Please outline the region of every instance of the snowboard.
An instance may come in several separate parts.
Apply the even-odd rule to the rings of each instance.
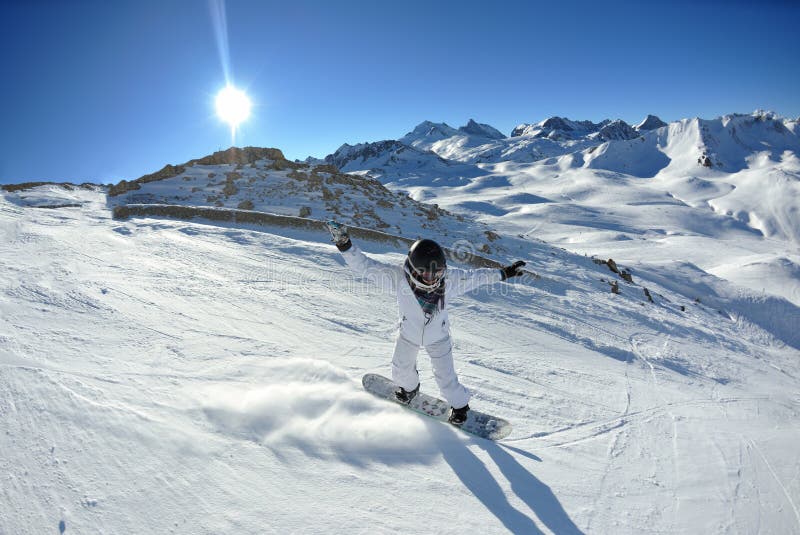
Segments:
[[[380,398],[388,400],[440,421],[447,423],[450,412],[450,407],[448,403],[436,397],[420,392],[412,399],[411,403],[407,405],[397,400],[394,394],[397,387],[390,379],[377,374],[365,374],[361,380],[365,390]],[[470,408],[467,420],[460,425],[451,424],[470,434],[493,441],[501,440],[509,435],[512,429],[511,423],[504,419],[486,414]]]

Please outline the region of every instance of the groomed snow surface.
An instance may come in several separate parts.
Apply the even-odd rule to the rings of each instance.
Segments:
[[[636,275],[656,296],[656,304],[645,303],[639,288],[624,286],[621,296],[609,292],[610,271],[586,259],[538,244],[517,251],[543,279],[496,286],[462,298],[452,311],[457,369],[474,395],[472,405],[510,419],[516,430],[502,444],[476,439],[366,394],[359,383],[364,372],[388,373],[396,315],[394,298],[351,276],[326,236],[283,229],[260,229],[152,219],[113,221],[101,191],[66,192],[79,206],[44,210],[0,197],[0,534],[56,533],[438,533],[797,533],[800,529],[800,396],[798,346],[789,329],[769,330],[797,308],[781,300],[753,304],[758,313],[716,291],[691,263],[653,264]],[[400,261],[403,252],[364,242],[365,251],[385,261]],[[424,390],[436,390],[424,353],[419,362]],[[691,291],[716,295],[714,303],[693,303]]]

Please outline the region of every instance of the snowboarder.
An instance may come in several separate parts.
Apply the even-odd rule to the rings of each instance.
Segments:
[[[392,379],[397,387],[395,395],[399,402],[409,404],[419,391],[420,383],[416,365],[418,350],[423,346],[430,356],[435,379],[442,395],[451,407],[450,422],[458,426],[466,420],[469,406],[470,393],[459,381],[454,367],[447,306],[452,299],[482,285],[496,283],[520,275],[524,261],[518,261],[500,269],[478,269],[466,270],[447,266],[444,251],[436,242],[428,239],[418,240],[412,244],[402,266],[379,262],[368,257],[352,243],[345,227],[331,220],[328,224],[334,243],[351,269],[384,289],[396,292],[399,307],[400,323],[392,359]]]

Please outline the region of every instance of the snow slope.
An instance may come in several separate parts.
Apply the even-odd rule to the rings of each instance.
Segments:
[[[647,304],[641,286],[623,283],[604,266],[535,240],[504,236],[505,258],[522,257],[541,278],[500,285],[462,298],[452,312],[457,368],[474,394],[473,405],[508,417],[516,430],[502,445],[477,440],[365,394],[358,381],[364,372],[388,373],[395,317],[394,298],[351,276],[325,235],[280,228],[251,228],[155,219],[112,220],[103,191],[77,190],[65,193],[73,207],[42,209],[25,199],[59,197],[59,188],[47,187],[28,194],[0,196],[0,452],[0,530],[3,534],[74,533],[394,533],[401,531],[462,534],[480,527],[482,533],[790,533],[799,530],[800,466],[798,416],[800,408],[798,341],[776,326],[794,310],[786,301],[768,300],[738,309],[723,280],[708,278],[690,264],[655,264],[634,273],[635,281],[650,288],[656,302]],[[381,260],[400,262],[403,252],[365,242],[362,248]],[[423,388],[433,388],[430,364],[420,357]],[[508,194],[509,204],[538,200],[521,190]],[[442,225],[481,228],[453,219],[442,219]],[[608,291],[611,279],[619,281],[621,295]]]
[[[771,112],[757,111],[750,115],[734,114],[712,119],[686,119],[661,126],[658,117],[649,116],[638,127],[634,138],[623,134],[605,141],[598,133],[613,122],[572,121],[557,117],[518,127],[511,138],[499,140],[468,138],[462,132],[440,128],[428,135],[429,130],[419,127],[400,140],[454,164],[473,165],[470,174],[440,164],[414,173],[410,188],[407,167],[376,158],[368,164],[351,161],[346,170],[375,177],[393,190],[411,193],[412,197],[471,217],[505,233],[536,237],[578,253],[595,254],[631,264],[684,260],[740,286],[743,293],[776,295],[800,306],[800,284],[795,275],[800,268],[800,139],[796,120],[784,119]]]

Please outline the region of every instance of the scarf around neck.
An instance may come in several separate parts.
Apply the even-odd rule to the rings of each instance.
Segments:
[[[429,291],[416,287],[409,274],[410,269],[406,269],[406,278],[418,302],[421,307],[426,318],[426,325],[436,313],[438,309],[443,308],[443,300],[446,281],[442,280],[438,288]]]

